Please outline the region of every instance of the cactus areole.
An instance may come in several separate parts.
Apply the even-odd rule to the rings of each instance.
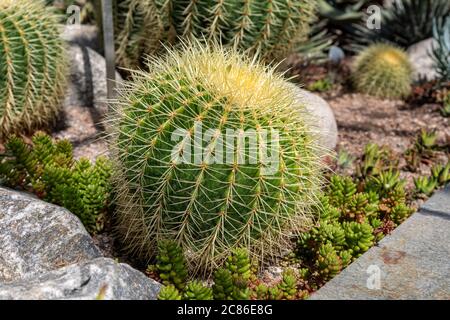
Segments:
[[[121,233],[129,250],[146,259],[153,255],[157,240],[174,239],[184,248],[189,265],[196,270],[209,270],[221,264],[233,248],[240,247],[248,248],[252,256],[261,259],[275,255],[287,244],[290,236],[310,223],[309,207],[316,202],[316,196],[321,186],[322,167],[315,135],[310,129],[310,120],[305,107],[296,102],[295,93],[287,82],[271,68],[244,57],[232,49],[224,49],[218,46],[206,48],[197,43],[184,44],[184,50],[169,50],[165,58],[154,58],[149,61],[148,72],[135,72],[131,83],[120,91],[120,97],[112,104],[114,111],[109,120],[112,152],[117,166],[115,180],[117,191],[117,214]]]

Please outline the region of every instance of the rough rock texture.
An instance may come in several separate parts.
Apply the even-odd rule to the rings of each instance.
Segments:
[[[320,97],[312,93],[302,89],[295,87],[298,92],[298,99],[301,103],[305,105],[307,109],[312,115],[316,125],[315,129],[319,135],[320,139],[320,145],[333,150],[336,146],[338,141],[338,131],[336,122],[334,114],[328,103]]]
[[[69,82],[65,97],[62,113],[54,134],[54,138],[67,138],[74,144],[74,158],[87,157],[93,160],[98,156],[107,153],[106,142],[101,137],[104,130],[102,122],[107,111],[106,74],[106,65],[104,57],[95,51],[98,42],[97,31],[95,27],[82,25],[70,25],[65,27],[61,37],[68,42],[68,53],[70,57],[70,67]],[[118,86],[123,81],[120,74],[116,72],[116,79]]]
[[[78,218],[65,209],[39,200],[29,195],[0,187],[0,283],[14,281],[20,278],[30,278],[47,271],[53,270],[71,264],[99,257],[100,253]]]
[[[102,49],[102,45],[101,45],[97,26],[93,25],[83,25],[65,25],[62,33],[61,38],[67,42],[72,45],[78,45],[84,47],[89,47],[94,50],[100,53]]]
[[[378,246],[373,247],[313,295],[310,299],[435,299],[450,300],[450,292],[450,185],[447,189],[435,195],[415,214],[395,230],[392,234],[381,241]]]
[[[79,299],[86,300],[102,299],[107,300],[154,300],[158,295],[161,285],[154,280],[150,279],[140,272],[123,263],[118,263],[111,259],[107,258],[98,258],[90,261],[72,265],[40,275],[31,279],[24,279],[8,284],[0,284],[0,299],[29,300],[66,299],[65,300]]]
[[[68,51],[70,58],[70,73],[68,89],[64,102],[66,106],[74,106],[93,107],[104,112],[106,107],[105,101],[107,97],[106,90],[107,86],[106,81],[106,65],[104,57],[99,54],[92,49],[86,46],[76,45],[70,45]],[[120,83],[122,80],[119,74],[116,71],[116,81]]]
[[[433,38],[430,38],[419,42],[409,47],[407,51],[410,59],[415,69],[414,75],[413,77],[416,82],[421,79],[432,80],[437,77],[437,73],[434,67],[434,60],[430,57],[429,52],[431,52],[435,41]]]

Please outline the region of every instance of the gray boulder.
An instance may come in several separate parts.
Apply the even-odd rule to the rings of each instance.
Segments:
[[[434,62],[429,54],[432,50],[436,43],[433,38],[429,38],[411,46],[407,50],[410,60],[414,67],[414,73],[413,77],[414,81],[418,81],[422,79],[429,80],[433,80],[437,78],[437,73],[434,66]]]
[[[336,147],[338,140],[338,131],[336,122],[333,111],[327,102],[322,98],[317,95],[295,86],[297,93],[298,102],[305,106],[307,110],[311,115],[311,121],[314,127],[313,128],[316,132],[319,138],[319,145],[328,149],[333,149]]]
[[[57,299],[72,300],[92,300],[96,299],[113,300],[154,300],[158,295],[161,285],[154,280],[150,279],[140,272],[123,263],[118,263],[111,259],[107,258],[99,258],[94,260],[72,265],[34,277],[31,279],[24,279],[8,284],[0,284],[0,299],[15,300],[53,300]]]
[[[78,218],[65,209],[42,201],[30,195],[0,187],[0,283],[11,282],[23,278],[29,279],[45,272],[53,270],[72,264],[93,259],[101,256],[101,252],[95,245],[93,241]]]

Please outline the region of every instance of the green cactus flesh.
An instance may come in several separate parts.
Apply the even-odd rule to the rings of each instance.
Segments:
[[[59,32],[57,26],[57,17],[48,11],[40,1],[28,0],[1,0],[0,5],[0,138],[14,132],[18,133],[31,130],[48,122],[58,110],[60,99],[64,89],[66,64],[63,44],[59,37]]]
[[[288,243],[289,234],[310,223],[309,208],[316,203],[322,179],[322,163],[315,136],[310,130],[308,114],[303,106],[297,103],[291,86],[271,69],[254,62],[230,49],[203,47],[197,43],[187,46],[184,51],[170,51],[167,58],[151,60],[149,68],[151,73],[140,72],[134,74],[134,82],[122,90],[109,121],[111,132],[111,145],[117,166],[116,181],[118,200],[118,217],[129,249],[142,257],[151,257],[156,241],[163,238],[175,239],[183,247],[190,265],[199,268],[213,267],[224,260],[234,247],[248,248],[252,257],[262,258],[272,256]],[[253,132],[259,147],[251,146],[248,138],[241,144],[238,139],[230,143],[225,142],[229,130],[240,133]],[[273,164],[264,160],[262,134],[266,129],[268,150],[275,155]],[[203,132],[212,132],[210,137],[199,142],[195,137],[200,122]],[[224,141],[223,159],[218,158],[220,141]],[[187,155],[186,146],[193,147],[191,157]],[[180,136],[173,135],[182,129]],[[246,145],[245,151],[238,145]],[[196,163],[198,154],[202,159]]]
[[[309,31],[309,26],[315,15],[315,2],[311,0],[224,0],[217,1],[202,0],[114,0],[115,31],[117,35],[116,46],[117,59],[119,64],[128,68],[138,66],[142,63],[142,55],[157,53],[161,47],[161,42],[175,43],[177,37],[181,39],[202,39],[216,42],[253,54],[260,53],[261,57],[268,60],[284,58],[285,53],[290,51],[296,44],[305,39]],[[92,0],[97,7],[98,11],[101,7],[100,0]]]
[[[190,39],[204,36],[208,39],[220,40],[224,44],[232,45],[236,48],[255,53],[259,52],[267,56],[275,56],[290,49],[297,39],[307,35],[309,30],[308,26],[314,11],[314,2],[309,0],[294,1],[288,0],[224,0],[220,1],[196,0],[178,0],[164,1],[158,0],[155,2],[163,2],[172,9],[171,15],[177,34]]]

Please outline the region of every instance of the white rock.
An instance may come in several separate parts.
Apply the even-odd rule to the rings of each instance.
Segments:
[[[418,81],[422,79],[429,80],[433,80],[437,78],[437,73],[435,69],[434,62],[430,55],[429,55],[436,44],[435,40],[432,38],[430,38],[419,42],[413,45],[408,48],[407,52],[409,56],[410,60],[414,67],[414,73],[413,77],[414,81]]]
[[[338,131],[336,122],[333,111],[327,102],[322,98],[310,92],[295,86],[295,90],[299,93],[297,95],[299,102],[305,106],[307,110],[312,116],[312,124],[319,137],[319,145],[329,149],[333,149],[336,147],[338,140]]]

